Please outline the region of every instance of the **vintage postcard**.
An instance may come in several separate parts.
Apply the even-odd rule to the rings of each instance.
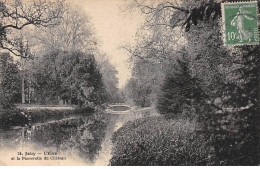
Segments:
[[[260,0],[243,0],[237,1],[227,0],[67,0],[0,0],[0,166],[256,166],[260,165],[260,79],[259,12]]]

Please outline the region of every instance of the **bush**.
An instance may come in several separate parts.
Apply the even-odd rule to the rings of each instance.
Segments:
[[[214,158],[213,165],[234,166],[251,166],[259,164],[259,159],[256,154],[260,151],[257,148],[258,140],[255,136],[255,129],[253,124],[254,120],[253,112],[252,108],[248,108],[250,109],[239,110],[232,112],[216,112],[208,113],[201,117],[200,121],[204,122],[203,127],[203,132],[208,133],[213,138],[211,142],[211,146],[213,147],[214,151]]]
[[[6,98],[5,97],[1,97],[0,100],[0,109],[3,110],[11,110],[15,109],[15,104]]]
[[[113,142],[112,158],[110,161],[110,165],[136,165],[140,166],[175,165],[209,165],[210,161],[210,150],[207,139],[203,135],[196,132],[196,122],[182,119],[174,120],[167,120],[162,117],[148,117],[127,123],[115,133],[112,140]]]

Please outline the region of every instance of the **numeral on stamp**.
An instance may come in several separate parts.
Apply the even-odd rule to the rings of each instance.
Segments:
[[[252,2],[247,2],[227,3],[223,3],[221,4],[222,10],[222,14],[223,34],[224,44],[227,45],[240,45],[255,44],[259,44],[258,29],[258,20],[257,16],[258,12],[257,7],[257,2],[254,2],[250,1]]]

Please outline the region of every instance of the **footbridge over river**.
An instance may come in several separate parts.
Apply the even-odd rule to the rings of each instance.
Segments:
[[[126,104],[122,103],[118,103],[116,104],[112,104],[108,105],[107,109],[106,110],[107,113],[118,114],[122,114],[129,113],[132,109],[132,107]]]

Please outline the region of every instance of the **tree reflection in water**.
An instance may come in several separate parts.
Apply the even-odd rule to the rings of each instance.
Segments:
[[[19,129],[15,129],[2,131],[0,135],[1,135],[7,139],[4,144],[5,147],[9,147],[13,149],[19,147],[27,147],[33,145],[35,149],[41,151],[39,152],[46,151],[56,152],[59,154],[66,154],[66,156],[77,157],[81,158],[87,162],[93,162],[97,154],[101,148],[101,144],[106,132],[107,124],[109,123],[111,115],[103,113],[96,113],[89,116],[79,117],[60,120],[43,123],[39,123],[25,126]]]

